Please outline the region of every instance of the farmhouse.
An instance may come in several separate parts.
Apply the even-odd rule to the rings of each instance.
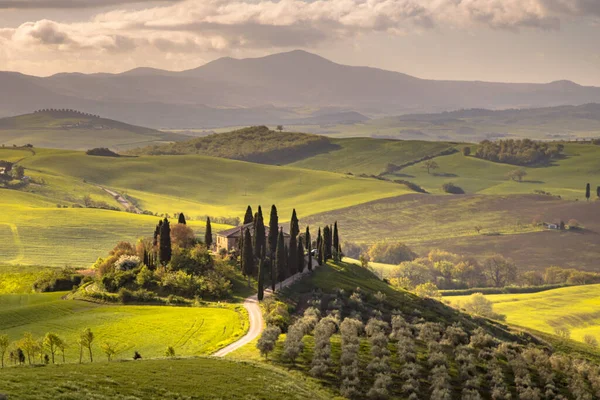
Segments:
[[[228,251],[238,249],[241,237],[244,229],[249,228],[251,235],[254,235],[253,223],[249,223],[244,225],[219,232],[216,234],[217,240],[216,242],[217,250],[225,249]],[[289,245],[290,237],[288,233],[284,232],[284,241],[286,245]],[[269,228],[266,224],[265,229],[265,235],[268,239],[269,232]]]

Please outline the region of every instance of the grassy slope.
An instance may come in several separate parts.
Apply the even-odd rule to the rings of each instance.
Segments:
[[[553,166],[545,167],[518,167],[506,164],[496,163],[472,157],[464,157],[461,153],[435,158],[440,168],[428,175],[420,163],[399,172],[432,193],[442,193],[441,186],[447,182],[453,182],[469,193],[495,194],[522,193],[531,193],[535,190],[541,190],[570,199],[584,199],[586,183],[590,182],[594,187],[600,185],[600,146],[575,144],[566,144],[565,149],[566,158],[555,162]],[[527,174],[523,182],[517,182],[511,181],[506,178],[507,173],[518,168],[526,170]]]
[[[495,304],[495,311],[506,315],[509,323],[553,334],[556,327],[566,327],[571,330],[573,338],[581,341],[585,335],[590,334],[600,339],[600,314],[598,310],[600,303],[600,285],[588,285],[582,286],[563,288],[532,294],[519,294],[491,295],[485,296]],[[464,302],[469,296],[459,296],[455,297],[448,297],[444,299],[454,304]]]
[[[101,400],[115,399],[119,400],[144,399],[152,400],[209,399],[272,399],[276,400],[301,399],[321,399],[328,398],[319,390],[301,380],[297,380],[284,372],[250,363],[234,362],[218,359],[198,358],[196,359],[153,360],[56,366],[49,366],[42,368],[12,368],[2,371],[3,382],[1,392],[8,394],[10,398],[28,400],[91,398]]]
[[[87,117],[70,113],[36,113],[0,119],[0,143],[8,145],[23,145],[29,143],[37,147],[45,147],[84,150],[96,147],[108,147],[121,150],[129,149],[153,143],[159,143],[174,140],[184,140],[184,136],[131,125],[108,119]],[[65,126],[77,124],[78,123],[89,124],[97,126],[103,125],[105,129],[96,129],[92,127],[80,127],[66,128]]]
[[[406,193],[407,189],[400,185],[324,172],[302,170],[294,168],[270,166],[202,156],[148,156],[136,158],[112,158],[86,156],[82,153],[63,151],[43,151],[23,162],[24,167],[37,171],[44,176],[65,176],[77,181],[84,180],[124,191],[138,200],[142,208],[158,212],[175,212],[180,210],[190,215],[241,216],[248,204],[261,204],[266,207],[277,203],[281,218],[291,214],[292,208],[296,208],[301,216],[377,199]]]
[[[352,138],[350,139],[332,139],[331,142],[341,148],[329,152],[304,159],[291,164],[296,167],[345,173],[350,172],[357,174],[365,173],[377,175],[385,170],[388,163],[399,165],[431,154],[435,154],[453,146],[449,143],[441,142],[404,141],[364,138]]]
[[[243,307],[226,305],[209,307],[126,306],[116,305],[105,305],[75,300],[60,300],[65,293],[47,293],[23,295],[0,295],[0,332],[8,334],[12,340],[19,340],[25,332],[30,332],[40,338],[48,332],[54,332],[66,340],[69,346],[66,351],[66,359],[70,362],[78,361],[79,349],[76,343],[78,332],[87,327],[91,328],[95,335],[94,350],[97,359],[102,358],[101,345],[106,341],[117,345],[118,353],[115,358],[130,358],[136,349],[145,357],[161,357],[168,346],[173,346],[178,355],[185,356],[208,354],[240,337],[247,328],[247,314]]]

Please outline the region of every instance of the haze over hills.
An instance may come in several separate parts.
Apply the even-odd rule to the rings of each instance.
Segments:
[[[600,88],[581,86],[569,81],[561,81],[544,84],[525,84],[424,80],[401,73],[366,67],[354,67],[337,64],[319,56],[300,50],[251,59],[222,58],[191,70],[176,72],[147,68],[139,68],[119,74],[93,74],[65,73],[43,78],[11,72],[0,72],[0,86],[4,88],[0,104],[0,117],[25,113],[40,108],[74,108],[130,123],[154,127],[186,128],[285,123],[289,124],[352,123],[365,121],[366,117],[447,111],[473,107],[493,109],[539,107],[600,102]]]

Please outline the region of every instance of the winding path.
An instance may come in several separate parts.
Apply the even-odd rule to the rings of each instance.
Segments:
[[[223,357],[232,352],[242,347],[256,339],[264,331],[264,325],[261,308],[256,294],[245,299],[243,304],[247,311],[249,316],[249,328],[247,333],[243,337],[218,351],[212,354],[214,357]],[[304,271],[295,275],[290,277],[276,286],[280,289],[290,286],[304,275],[310,272],[306,267]],[[265,296],[269,296],[273,294],[270,288],[265,291]],[[313,271],[318,265],[313,258]]]

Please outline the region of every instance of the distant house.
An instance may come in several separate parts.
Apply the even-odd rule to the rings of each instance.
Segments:
[[[228,251],[239,249],[239,245],[243,231],[247,228],[249,229],[252,236],[254,236],[254,232],[253,223],[249,223],[244,225],[216,233],[216,242],[217,252],[224,248]],[[284,232],[284,241],[286,245],[289,245],[290,237],[288,233]],[[269,227],[265,225],[265,235],[268,239],[269,231]]]
[[[548,229],[552,229],[559,230],[560,228],[561,227],[557,224],[551,223],[545,223],[545,227]]]

